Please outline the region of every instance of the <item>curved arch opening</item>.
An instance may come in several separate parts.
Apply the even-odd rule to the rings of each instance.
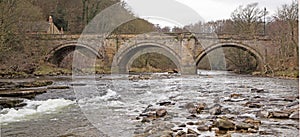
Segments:
[[[85,63],[89,61],[91,57],[92,58],[95,58],[100,59],[102,56],[95,50],[85,45],[77,44],[78,43],[74,43],[70,44],[67,44],[59,46],[51,51],[49,55],[48,56],[47,61],[57,66],[58,67],[70,69],[72,68],[73,58],[73,57],[76,51],[76,56],[80,56],[75,58],[79,58],[81,63],[82,62]]]
[[[263,62],[264,61],[261,55],[255,50],[250,47],[243,45],[233,43],[223,44],[222,43],[213,46],[207,49],[197,57],[197,68],[200,69],[207,69],[212,70],[210,69],[219,68],[216,70],[224,70],[233,71],[237,73],[243,73],[247,74],[251,73],[255,71],[262,70]],[[226,63],[225,68],[220,68],[213,66],[209,65],[211,64],[211,58],[216,58],[219,56],[214,52],[220,49],[222,49],[224,53],[225,63]],[[207,58],[209,54],[210,58]],[[217,64],[219,63],[215,63],[213,64]]]
[[[147,61],[152,60],[152,61],[157,63],[161,63],[162,59],[169,63],[174,69],[176,65],[176,72],[181,71],[180,59],[178,55],[170,49],[167,48],[158,44],[152,43],[143,43],[133,46],[115,57],[113,65],[114,64],[115,64],[112,69],[113,74],[114,73],[129,73],[132,69],[132,65],[134,66],[138,66],[137,63],[142,59],[148,57],[152,57],[147,59]],[[148,67],[146,66],[140,65],[140,67]],[[159,57],[163,57],[164,58],[159,58]],[[153,64],[152,68],[155,65]],[[146,69],[148,68],[143,68]]]
[[[158,72],[176,72],[178,69],[175,63],[170,59],[164,55],[163,54],[153,53],[145,53],[134,59],[131,60],[133,60],[132,63],[129,64],[129,72],[138,73],[151,72],[149,73]]]

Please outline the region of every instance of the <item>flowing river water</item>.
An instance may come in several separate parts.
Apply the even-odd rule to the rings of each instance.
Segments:
[[[278,118],[260,117],[257,113],[280,111],[299,107],[299,84],[298,80],[291,80],[240,75],[220,71],[202,71],[200,75],[190,75],[186,76],[159,74],[153,74],[146,78],[139,79],[135,77],[126,75],[97,75],[95,78],[86,76],[74,79],[68,76],[54,77],[49,77],[55,80],[53,85],[62,86],[70,86],[70,89],[48,89],[46,93],[38,95],[33,99],[24,101],[27,105],[21,108],[2,109],[0,113],[1,131],[1,137],[54,137],[59,136],[64,137],[69,136],[96,137],[100,136],[123,137],[139,135],[144,136],[161,136],[161,131],[169,130],[172,131],[174,136],[180,131],[186,131],[192,129],[197,132],[198,136],[217,136],[216,131],[212,130],[197,131],[199,124],[186,124],[182,127],[182,123],[200,122],[204,125],[211,125],[211,121],[219,117],[225,116],[231,119],[235,122],[239,122],[249,118],[260,121],[259,128],[252,132],[232,132],[230,136],[284,136],[295,137],[299,136],[299,120],[287,118]],[[158,109],[163,109],[167,111],[167,115],[159,118],[147,120],[143,122],[143,114]],[[205,109],[200,113],[190,113],[187,106],[193,103],[206,103]],[[222,114],[212,115],[210,109],[217,105],[222,106]]]

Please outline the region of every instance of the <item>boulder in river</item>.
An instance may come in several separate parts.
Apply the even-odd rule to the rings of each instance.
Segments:
[[[198,103],[196,107],[196,111],[198,114],[201,113],[202,109],[203,111],[204,109],[206,106],[206,104],[205,103]]]
[[[0,97],[17,97],[30,98],[34,98],[37,94],[41,94],[46,92],[46,89],[33,89],[31,90],[12,90],[0,91]]]
[[[256,117],[264,118],[268,118],[269,114],[269,112],[267,111],[261,110],[263,111],[259,111],[256,113]]]
[[[248,130],[250,128],[254,128],[254,125],[248,123],[242,122],[240,122],[236,124],[236,129],[238,130],[245,129],[243,130]]]
[[[235,98],[236,99],[242,96],[242,94],[238,94],[234,93],[235,94],[231,94],[230,97],[231,98]]]
[[[257,126],[261,125],[261,121],[260,120],[256,120],[252,118],[246,118],[243,122],[251,124],[255,126]]]
[[[28,82],[22,82],[18,84],[20,85],[17,85],[17,88],[27,88],[36,87],[40,87],[47,86],[53,84],[53,81],[49,80],[34,80],[36,81]]]
[[[289,117],[291,119],[298,119],[299,121],[299,111],[296,111],[292,113]]]
[[[247,102],[245,105],[250,108],[261,108],[262,106],[262,105],[256,102]]]
[[[166,109],[159,109],[157,110],[156,111],[156,116],[159,117],[164,117],[167,113]]]
[[[163,101],[156,103],[161,106],[166,106],[174,104],[170,101]]]
[[[220,115],[222,113],[221,108],[222,110],[222,106],[218,104],[216,104],[210,108],[209,113],[212,115]]]
[[[265,93],[267,92],[263,90],[265,89],[261,89],[253,88],[252,87],[251,92],[261,93]]]
[[[71,87],[67,86],[50,86],[52,87],[47,87],[47,89],[69,89]]]
[[[4,97],[0,97],[0,106],[3,108],[11,108],[18,107],[22,107],[26,105],[26,103],[23,103],[24,99],[20,98]]]
[[[141,121],[143,123],[147,123],[151,122],[148,118],[144,117],[143,117]]]
[[[183,131],[179,131],[176,135],[175,137],[182,137],[186,136],[186,132]]]
[[[220,129],[221,130],[233,130],[235,128],[235,124],[229,120],[227,119],[221,118],[223,119],[217,119],[214,123],[214,125]]]
[[[278,118],[282,119],[289,118],[289,114],[290,115],[288,112],[276,111],[274,112],[270,112],[269,118]]]
[[[187,134],[191,134],[198,135],[198,132],[197,132],[192,129],[188,128],[187,130]]]
[[[209,129],[210,128],[206,125],[201,125],[197,127],[197,130],[202,131],[208,131]]]

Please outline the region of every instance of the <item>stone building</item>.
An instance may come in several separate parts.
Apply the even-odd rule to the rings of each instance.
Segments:
[[[63,34],[63,29],[59,30],[53,22],[53,20],[52,16],[49,16],[49,21],[31,22],[25,23],[27,24],[25,29],[27,34]]]

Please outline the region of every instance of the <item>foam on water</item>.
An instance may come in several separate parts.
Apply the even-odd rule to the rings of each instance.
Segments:
[[[125,104],[121,101],[121,95],[117,94],[117,92],[113,90],[109,89],[105,90],[108,91],[102,96],[95,96],[90,98],[86,97],[88,98],[79,99],[78,102],[81,107],[88,107],[93,108],[93,106],[99,107],[99,105],[107,105],[112,106],[117,105],[121,105]]]
[[[74,101],[62,99],[49,99],[45,101],[34,101],[26,100],[25,102],[27,105],[22,108],[17,110],[18,109],[12,108],[8,108],[1,110],[0,115],[0,124],[14,122],[20,121],[28,119],[28,117],[37,114],[48,113],[52,113],[59,109],[75,103]]]

